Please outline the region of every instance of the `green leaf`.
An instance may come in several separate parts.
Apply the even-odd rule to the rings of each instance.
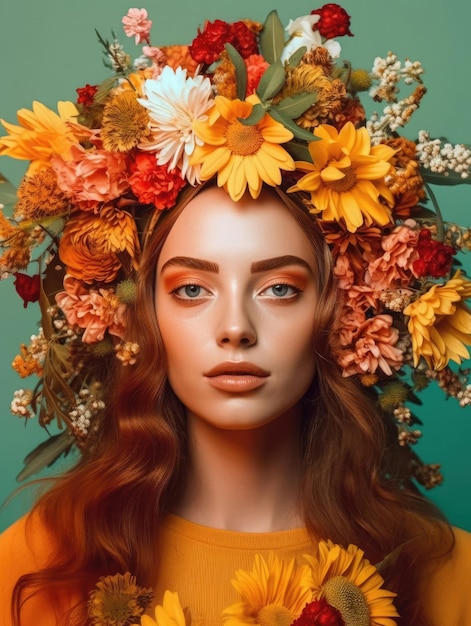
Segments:
[[[247,70],[243,59],[235,47],[228,43],[226,43],[225,48],[235,68],[236,75],[237,97],[241,100],[245,100],[246,95],[247,81]]]
[[[303,161],[311,163],[312,159],[306,143],[293,140],[283,144],[283,146],[292,157],[296,161]]]
[[[116,87],[118,80],[119,80],[117,76],[113,76],[106,79],[102,82],[100,84],[97,91],[94,96],[94,104],[103,104],[109,95],[112,90]]]
[[[420,168],[421,174],[424,180],[430,184],[446,186],[453,186],[463,184],[471,184],[471,176],[466,178],[462,178],[460,173],[452,171],[448,171],[445,173],[441,173],[433,172],[425,168]]]
[[[272,10],[267,17],[263,28],[260,34],[259,39],[260,49],[261,53],[267,62],[271,64],[279,60],[285,44],[285,38],[284,29],[276,10]]]
[[[270,109],[270,114],[274,119],[282,124],[292,132],[295,138],[304,141],[311,142],[319,139],[309,131],[308,131],[300,127],[292,120],[278,111],[274,108]]]
[[[264,107],[260,104],[256,104],[253,108],[252,112],[249,117],[245,118],[238,118],[238,121],[242,124],[247,126],[251,126],[256,124],[261,121],[266,112]]]
[[[306,46],[302,46],[292,54],[290,58],[288,60],[288,65],[292,67],[297,67],[300,62],[302,58],[306,53],[307,52],[307,48]]]
[[[261,78],[256,92],[260,99],[264,101],[271,99],[279,92],[285,81],[286,77],[284,67],[281,61],[276,61],[266,69]]]
[[[295,119],[299,117],[317,101],[317,95],[313,93],[301,93],[294,96],[292,96],[285,98],[275,105],[272,105],[271,110],[275,109],[279,112],[291,119]]]

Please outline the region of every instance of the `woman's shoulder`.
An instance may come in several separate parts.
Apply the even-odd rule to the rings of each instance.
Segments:
[[[12,596],[15,585],[20,577],[46,567],[53,548],[52,534],[47,529],[39,514],[35,512],[22,517],[0,534],[0,607],[0,625],[7,626],[12,625],[11,608]],[[25,605],[24,622],[25,626],[49,626],[56,623],[55,614],[43,596],[37,596]]]
[[[439,561],[430,564],[426,571],[422,581],[422,591],[423,605],[427,616],[432,626],[471,626],[471,533],[461,529],[453,528],[454,539],[455,539],[453,548],[447,556]]]

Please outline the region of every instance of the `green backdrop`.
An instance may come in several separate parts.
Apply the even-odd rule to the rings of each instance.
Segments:
[[[418,129],[425,128],[434,136],[444,135],[454,142],[471,142],[471,130],[469,122],[469,75],[471,4],[458,0],[344,0],[342,5],[351,14],[354,37],[341,39],[342,56],[370,70],[375,56],[384,56],[390,49],[403,58],[419,59],[427,70],[424,79],[429,91],[406,134],[413,138]],[[0,117],[15,123],[17,109],[30,106],[34,98],[53,108],[58,100],[74,100],[76,87],[98,82],[108,75],[101,61],[101,51],[96,40],[94,28],[110,38],[113,29],[124,43],[120,19],[131,5],[125,0],[82,0],[78,3],[67,0],[11,0],[2,6],[0,24]],[[418,445],[418,451],[426,461],[442,463],[445,483],[427,494],[445,511],[453,524],[471,530],[471,463],[468,447],[471,440],[471,408],[460,409],[454,400],[447,401],[435,390],[431,390],[420,412],[423,422],[423,436]],[[16,488],[15,476],[21,468],[24,455],[46,435],[33,420],[26,424],[9,413],[9,404],[14,390],[23,384],[9,366],[21,342],[27,342],[37,328],[38,312],[34,305],[24,310],[9,281],[0,284],[1,359],[0,370],[0,502]],[[175,0],[165,3],[161,0],[150,0],[146,6],[153,22],[152,44],[189,43],[206,18],[232,21],[245,17],[263,21],[270,10],[276,7],[283,24],[322,5],[301,0],[279,0],[277,7],[272,0],[241,0],[217,3],[213,0]],[[461,186],[454,188],[436,188],[437,195],[447,218],[470,224],[471,187]],[[30,489],[14,498],[0,510],[0,530],[8,525],[28,508],[32,494]],[[0,171],[17,185],[26,164],[1,157]]]

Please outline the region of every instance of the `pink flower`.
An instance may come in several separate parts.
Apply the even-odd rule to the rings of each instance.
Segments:
[[[150,32],[152,24],[152,21],[147,19],[148,14],[146,9],[129,8],[127,15],[122,18],[122,21],[125,34],[129,37],[135,37],[135,43],[139,44],[143,42],[149,43]]]
[[[71,158],[67,160],[58,155],[51,156],[51,164],[56,174],[59,188],[70,197],[73,203],[82,210],[96,210],[99,204],[112,200],[124,194],[130,188],[127,179],[127,166],[125,154],[113,153],[100,149],[93,149],[87,150],[78,144],[71,147]]]
[[[64,314],[68,323],[72,328],[77,327],[85,330],[82,336],[82,341],[87,344],[99,342],[103,339],[106,331],[115,336],[123,338],[125,327],[125,316],[126,306],[120,302],[112,289],[87,290],[79,280],[66,273],[63,284],[65,291],[56,294],[56,302]]]
[[[417,248],[418,234],[413,228],[416,222],[409,220],[403,225],[396,227],[392,233],[382,238],[381,245],[384,252],[382,256],[373,260],[369,263],[366,275],[366,282],[377,290],[381,290],[391,288],[398,286],[408,286],[413,276],[413,265],[418,256]]]
[[[379,368],[387,375],[392,375],[392,369],[399,369],[403,363],[402,351],[394,347],[399,337],[398,329],[392,327],[393,318],[386,314],[380,314],[366,320],[359,326],[357,332],[353,337],[351,345],[339,351],[337,359],[343,370],[343,376],[347,377],[356,374],[375,373]]]

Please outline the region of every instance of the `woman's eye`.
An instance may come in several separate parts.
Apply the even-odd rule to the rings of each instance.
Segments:
[[[288,298],[297,295],[300,291],[299,289],[293,286],[288,284],[281,283],[272,285],[263,290],[262,294],[269,297],[282,298]]]
[[[193,284],[187,284],[173,289],[171,293],[179,298],[184,299],[196,299],[204,297],[209,293],[208,291],[199,285]]]

